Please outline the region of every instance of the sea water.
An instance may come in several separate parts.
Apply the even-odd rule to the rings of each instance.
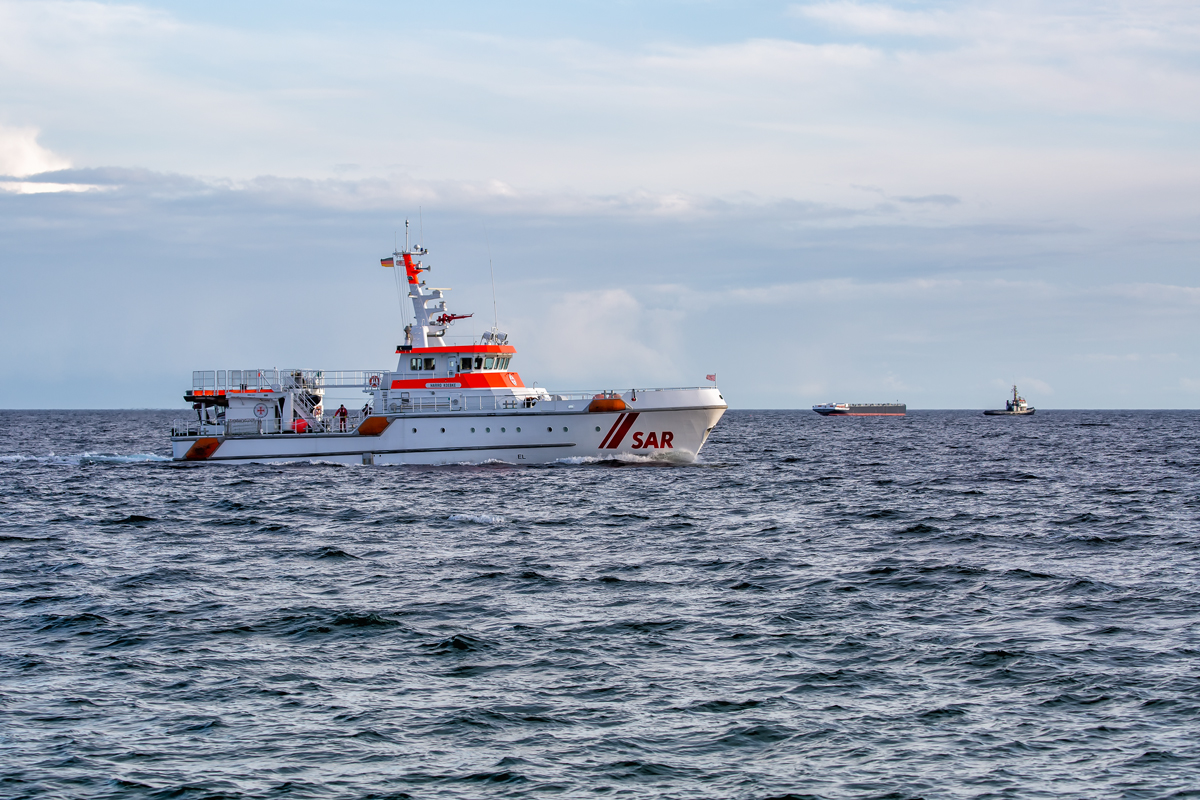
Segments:
[[[3,797],[326,798],[636,797],[641,798],[1035,798],[1200,797],[1200,413],[1044,411],[1030,418],[985,418],[978,412],[912,412],[905,418],[823,418],[807,411],[729,411],[694,465],[620,462],[423,467],[211,465],[169,462],[169,412],[8,412],[0,412],[0,790]]]

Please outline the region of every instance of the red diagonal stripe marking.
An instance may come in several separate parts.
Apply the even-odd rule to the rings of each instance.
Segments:
[[[605,448],[610,437],[612,437],[614,433],[623,421],[626,415],[625,413],[621,413],[615,421],[612,426],[603,439],[599,447],[601,449]]]
[[[615,449],[619,447],[625,436],[639,415],[639,412],[632,412],[627,415],[625,420],[617,431],[614,437],[609,443],[607,449]]]

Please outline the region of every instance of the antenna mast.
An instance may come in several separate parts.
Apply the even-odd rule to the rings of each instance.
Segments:
[[[494,318],[494,328],[498,328],[498,313],[496,299],[496,295],[494,275],[494,271],[491,258],[489,256],[489,270],[491,274],[491,278],[493,298]]]
[[[487,243],[489,258],[489,270],[491,279],[493,298],[494,320],[493,330],[498,330],[498,313],[496,299],[496,295],[494,271],[490,249],[490,237],[485,227],[485,239]]]

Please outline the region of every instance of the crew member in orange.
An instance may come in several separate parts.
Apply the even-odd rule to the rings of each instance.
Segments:
[[[335,415],[339,421],[339,428],[341,432],[346,432],[346,424],[348,415],[348,411],[343,403],[335,413]]]

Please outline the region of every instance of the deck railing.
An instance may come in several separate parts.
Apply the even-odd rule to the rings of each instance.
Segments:
[[[220,394],[230,392],[248,392],[297,388],[320,390],[342,388],[372,388],[381,381],[384,371],[380,370],[312,370],[271,368],[267,369],[221,370],[193,371],[193,394]]]
[[[298,419],[289,430],[282,429],[281,420],[276,418],[267,419],[243,418],[222,420],[215,422],[203,422],[197,419],[175,419],[172,424],[172,436],[227,436],[231,437],[302,433],[353,433],[366,417],[359,411],[348,413],[344,426],[334,414],[324,414],[316,428]]]

